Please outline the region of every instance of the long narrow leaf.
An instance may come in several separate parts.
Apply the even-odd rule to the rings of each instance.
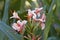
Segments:
[[[53,11],[52,8],[54,4],[55,1],[53,0],[49,9],[47,16],[46,27],[44,31],[44,40],[47,40],[48,35],[52,22],[52,15]]]
[[[6,24],[8,20],[8,12],[9,8],[10,0],[5,0],[4,12],[2,20],[2,22],[3,20]]]
[[[13,31],[12,28],[7,25],[3,22],[0,21],[0,30],[9,37],[10,40],[22,40],[22,35],[20,35],[15,32],[14,33],[14,29]]]

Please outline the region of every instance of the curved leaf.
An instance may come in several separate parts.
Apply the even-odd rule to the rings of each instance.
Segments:
[[[3,22],[0,21],[0,30],[9,37],[10,40],[22,40],[22,35],[17,34],[14,30]]]

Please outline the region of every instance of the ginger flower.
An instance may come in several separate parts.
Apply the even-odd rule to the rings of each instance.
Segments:
[[[35,19],[36,18],[36,14],[34,12],[36,11],[34,10],[31,11],[29,8],[28,10],[28,19],[31,20],[31,18]]]
[[[28,21],[24,20],[22,22],[19,20],[18,19],[17,23],[13,23],[12,26],[13,29],[21,33],[22,33],[22,32],[25,27],[24,27],[27,22]]]
[[[40,17],[41,16],[40,11],[44,8],[42,7],[40,8],[35,8],[35,10],[32,10],[33,18],[34,19],[36,19]]]
[[[46,17],[45,14],[42,14],[42,17],[38,19],[35,19],[35,21],[39,21],[41,26],[41,29],[44,30],[45,26]]]
[[[39,17],[40,19],[41,13],[42,9],[43,11],[43,7],[39,8],[35,8],[35,13],[38,19]]]
[[[20,19],[20,17],[19,17],[17,12],[14,11],[13,14],[12,18],[11,16],[10,19],[13,18]]]
[[[40,24],[42,31],[45,27],[45,25],[46,17],[44,13],[42,13],[43,7],[39,8],[35,8],[35,10],[30,11],[32,10],[28,9],[28,19],[31,20],[39,21],[40,23]],[[44,11],[43,10],[43,12],[44,12]]]

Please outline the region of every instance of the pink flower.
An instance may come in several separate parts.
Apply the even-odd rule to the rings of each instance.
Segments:
[[[23,30],[25,25],[27,22],[28,21],[24,20],[22,22],[19,20],[18,19],[17,23],[13,23],[12,26],[13,29],[18,31],[18,32],[22,33]]]
[[[34,8],[36,9],[31,11],[29,8],[28,13],[28,19],[34,18],[33,19],[33,20],[38,21],[42,24],[40,24],[42,31],[45,27],[45,25],[46,17],[44,13],[41,15],[40,13],[43,8],[43,7],[39,8]],[[37,16],[41,18],[39,18],[37,20]]]
[[[28,19],[32,19],[30,18],[36,19],[37,15],[40,17],[40,11],[44,8],[43,7],[39,8],[35,8],[35,10],[30,11],[32,10],[28,9]]]
[[[46,15],[44,14],[43,13],[41,18],[43,23],[44,22],[46,21]]]
[[[13,14],[13,16],[9,18],[13,18],[20,19],[20,17],[19,17],[17,12],[14,11]]]
[[[31,18],[35,19],[36,18],[36,14],[34,12],[36,11],[34,10],[31,11],[29,8],[28,10],[28,19],[32,19]]]
[[[28,19],[29,21],[31,19],[33,15],[31,10],[29,8],[28,10],[28,17],[27,15]]]
[[[46,17],[45,14],[42,14],[42,17],[38,19],[35,19],[35,21],[40,21],[41,29],[44,30],[45,26]]]
[[[20,25],[16,24],[18,23],[13,23],[12,26],[12,28],[18,31],[20,31]]]
[[[44,30],[45,26],[46,17],[45,14],[42,14],[41,20],[40,18],[42,30]]]
[[[38,19],[37,18],[34,20],[44,22],[46,21],[46,17],[45,14],[42,14],[42,17]]]

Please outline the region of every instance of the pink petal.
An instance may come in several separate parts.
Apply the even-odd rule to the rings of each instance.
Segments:
[[[45,23],[41,23],[41,28],[43,31],[45,27]]]
[[[43,8],[43,7],[39,8],[35,8],[35,13],[39,13]]]
[[[42,19],[46,18],[45,14],[42,14]]]
[[[16,24],[18,23],[13,23],[12,26],[13,29],[19,31],[20,31],[20,27]]]
[[[26,20],[23,20],[22,23],[23,24],[25,25],[27,22]]]

